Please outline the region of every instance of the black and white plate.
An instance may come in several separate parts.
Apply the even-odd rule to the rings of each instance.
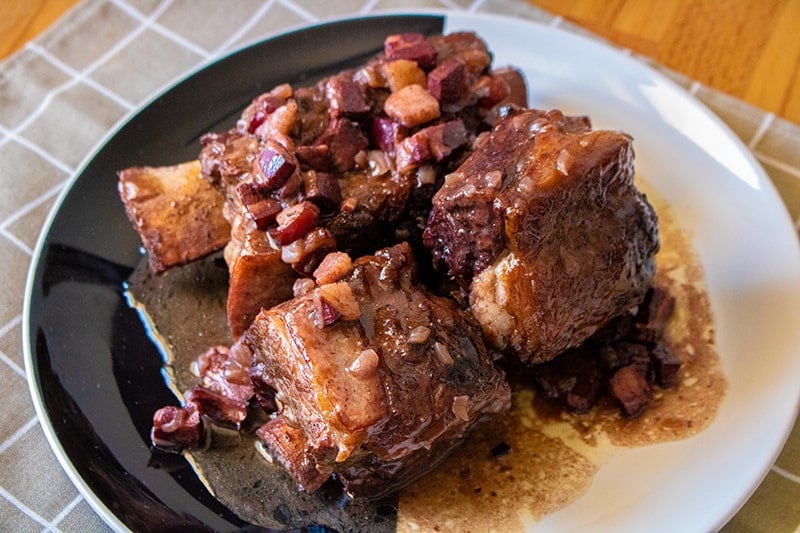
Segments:
[[[366,60],[379,50],[386,34],[411,31],[444,32],[465,29],[476,31],[493,49],[496,65],[514,65],[526,72],[531,106],[591,116],[595,127],[626,130],[635,138],[638,171],[668,201],[681,225],[688,229],[705,270],[714,314],[718,345],[729,386],[728,394],[713,425],[697,436],[683,441],[627,450],[602,468],[586,494],[573,504],[533,525],[536,530],[651,531],[712,530],[722,525],[753,492],[774,461],[795,418],[800,390],[800,252],[796,233],[771,182],[738,139],[698,101],[663,76],[620,52],[576,35],[534,23],[483,14],[433,12],[414,15],[386,15],[336,21],[294,31],[238,51],[204,68],[167,90],[129,118],[88,158],[54,208],[37,248],[27,287],[24,327],[25,358],[32,396],[48,440],[72,481],[112,528],[146,530],[172,523],[175,527],[202,524],[212,530],[235,530],[248,526],[209,494],[182,458],[155,469],[150,463],[149,431],[153,410],[175,400],[161,380],[161,358],[135,312],[127,307],[120,286],[140,258],[140,244],[125,215],[116,190],[116,171],[129,166],[174,164],[196,156],[203,132],[226,129],[254,96],[280,83],[305,84]]]

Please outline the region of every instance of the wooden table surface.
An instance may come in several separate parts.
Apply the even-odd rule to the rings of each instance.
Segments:
[[[590,30],[617,44],[649,57],[670,68],[702,83],[800,124],[800,0],[530,0],[533,4]]]
[[[528,0],[536,5],[607,38],[613,42],[654,59],[658,62],[705,84],[800,124],[800,0],[667,0]],[[0,4],[0,59],[14,52],[47,27],[79,0],[3,0]]]

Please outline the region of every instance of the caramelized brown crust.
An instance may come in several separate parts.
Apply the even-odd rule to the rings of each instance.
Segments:
[[[225,257],[229,270],[229,285],[227,303],[228,321],[233,339],[238,339],[263,307],[268,308],[292,297],[292,287],[297,275],[289,264],[282,261],[280,249],[273,248],[269,243],[265,232],[258,230],[252,220],[243,216],[233,217],[233,230],[230,234],[230,240],[225,248]]]
[[[433,296],[415,282],[416,267],[408,244],[401,244],[355,261],[353,272],[343,281],[321,287],[260,313],[244,337],[255,355],[251,374],[274,389],[284,422],[302,431],[306,438],[293,438],[293,442],[304,442],[302,455],[295,446],[280,445],[272,437],[264,442],[280,462],[287,464],[301,487],[311,491],[320,480],[309,476],[304,465],[313,464],[318,472],[335,473],[352,495],[375,496],[392,491],[431,469],[475,427],[510,407],[510,390],[503,373],[495,365],[474,321],[450,300]],[[340,319],[320,321],[320,313],[328,313],[318,303],[325,297],[342,311]],[[346,300],[357,303],[354,313]]]
[[[222,215],[223,196],[201,176],[200,165],[197,160],[176,165],[161,167],[133,167],[120,171],[118,188],[128,216],[137,231],[148,254],[149,267],[156,272],[197,259],[222,248],[230,239],[230,226]]]
[[[196,212],[165,218],[185,201],[178,193],[192,180],[188,205],[196,210],[211,209],[224,224],[221,237],[230,274],[227,313],[232,335],[253,354],[249,377],[262,407],[269,402],[271,419],[256,432],[273,457],[289,471],[301,489],[312,492],[334,475],[353,496],[375,497],[391,492],[431,470],[476,427],[510,408],[510,388],[485,340],[531,364],[546,361],[586,340],[612,318],[639,304],[653,277],[658,238],[656,214],[634,186],[631,138],[618,132],[592,131],[588,119],[553,111],[521,110],[527,96],[523,76],[513,69],[491,70],[491,53],[473,33],[435,37],[411,34],[388,37],[384,53],[358,69],[327,78],[308,89],[281,85],[253,100],[230,131],[204,135],[198,163],[186,168],[132,169],[120,173],[120,193],[157,270],[187,259],[164,258],[183,249],[147,232],[150,225],[171,227],[179,245],[196,227]],[[422,240],[468,292],[472,315],[450,299],[435,296],[416,281],[417,267],[410,244]],[[199,388],[194,399],[208,415],[230,399]],[[349,258],[397,241],[406,241],[353,261]],[[619,385],[634,406],[631,379]]]
[[[566,117],[559,112],[530,110],[513,113],[476,141],[472,154],[445,182],[434,198],[425,242],[452,275],[469,285],[471,309],[495,347],[511,351],[524,361],[535,363],[549,360],[569,348],[578,346],[614,317],[639,304],[653,278],[659,241],[656,213],[633,183],[633,153],[631,137],[615,131],[591,131],[586,120]]]

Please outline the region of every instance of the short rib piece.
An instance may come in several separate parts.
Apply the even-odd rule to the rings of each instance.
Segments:
[[[416,283],[416,266],[409,246],[403,243],[354,261],[353,271],[341,281],[323,285],[259,314],[243,338],[255,354],[250,376],[276,390],[275,399],[281,409],[277,418],[259,433],[276,460],[285,465],[303,490],[313,491],[327,478],[335,474],[351,495],[373,497],[395,490],[433,468],[441,459],[461,443],[469,432],[510,407],[510,390],[502,371],[494,364],[494,354],[484,345],[479,329],[470,316],[447,299],[432,295]],[[284,426],[285,439],[277,438],[275,426]]]
[[[201,177],[200,163],[196,160],[177,165],[160,167],[132,167],[119,172],[118,189],[128,217],[136,229],[147,252],[150,270],[156,272],[200,258],[224,247],[230,236],[230,225],[222,215],[223,195]]]
[[[632,138],[616,131],[592,131],[587,118],[565,116],[559,111],[510,111],[493,129],[477,138],[470,156],[450,175],[435,196],[424,239],[437,262],[469,289],[471,309],[495,347],[514,353],[524,362],[537,363],[549,360],[566,350],[581,344],[609,320],[640,304],[652,281],[659,242],[656,213],[634,184]]]

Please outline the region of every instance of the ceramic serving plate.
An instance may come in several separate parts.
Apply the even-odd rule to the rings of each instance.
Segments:
[[[738,139],[694,98],[661,75],[624,54],[582,37],[538,24],[482,14],[437,12],[413,15],[391,14],[330,22],[281,35],[229,55],[174,85],[128,118],[88,158],[60,198],[39,241],[29,278],[24,321],[25,356],[32,396],[48,440],[68,475],[101,516],[115,529],[145,530],[164,525],[234,531],[249,526],[207,492],[181,456],[154,461],[148,441],[153,410],[175,400],[160,376],[162,360],[135,312],[127,307],[121,285],[141,257],[140,246],[116,193],[116,171],[129,166],[174,164],[197,156],[200,134],[228,128],[254,96],[280,83],[304,84],[362,62],[378,51],[386,34],[413,31],[428,33],[466,29],[477,32],[495,53],[495,66],[515,65],[526,73],[531,106],[591,116],[595,128],[624,129],[635,138],[638,172],[669,203],[680,225],[688,230],[706,273],[721,360],[730,388],[716,420],[703,433],[683,441],[627,450],[602,468],[581,499],[531,526],[540,531],[704,531],[720,527],[750,495],[773,463],[796,416],[800,386],[800,255],[797,237],[781,201],[767,177]]]

